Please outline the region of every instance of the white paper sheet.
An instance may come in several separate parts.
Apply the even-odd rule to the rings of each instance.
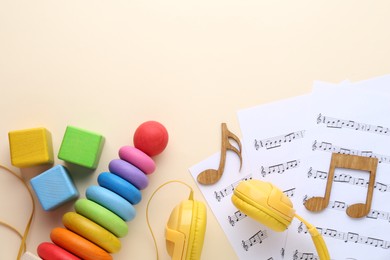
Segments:
[[[244,163],[239,173],[239,158],[234,152],[227,151],[225,170],[221,179],[215,184],[208,186],[198,185],[207,202],[225,233],[229,241],[240,259],[280,259],[281,253],[281,249],[285,242],[284,236],[274,236],[272,232],[267,228],[242,214],[241,215],[231,202],[231,197],[234,187],[242,180],[253,178],[254,174],[246,167],[249,165]],[[195,180],[198,174],[208,168],[217,169],[219,164],[220,154],[218,153],[205,160],[189,169]],[[244,162],[248,160],[244,151],[242,154]]]
[[[297,184],[297,196],[301,198],[301,202],[295,205],[297,211],[306,219],[322,231],[323,236],[328,246],[332,259],[390,259],[390,202],[390,161],[390,118],[388,114],[390,110],[390,96],[383,93],[361,89],[356,89],[352,91],[348,88],[327,89],[315,91],[311,99],[312,105],[310,120],[312,126],[305,140],[305,148],[308,155],[302,165],[303,171]],[[320,213],[313,213],[307,210],[303,204],[304,200],[316,196],[324,196],[326,184],[326,179],[332,152],[344,153],[378,157],[381,162],[378,166],[376,180],[371,210],[367,217],[356,219],[347,216],[345,210],[347,205],[366,202],[368,173],[352,170],[336,169],[329,206]],[[299,222],[295,222],[289,230],[286,251],[286,259],[294,259],[294,257],[310,256],[317,260],[316,253],[313,247],[307,247],[301,243],[305,229]]]
[[[305,116],[310,95],[306,95],[257,107],[246,109],[238,112],[240,124],[243,131],[243,167],[240,177],[237,173],[238,165],[238,157],[234,158],[234,154],[228,153],[227,161],[233,160],[237,165],[232,168],[227,165],[223,178],[216,184],[212,186],[198,185],[213,211],[240,259],[281,259],[283,254],[287,232],[278,233],[247,217],[238,211],[231,202],[232,188],[243,178],[260,179],[279,184],[279,188],[293,200],[295,195],[294,179],[296,179],[296,173],[300,166],[301,160],[299,148],[305,135],[305,129],[301,128],[307,123]],[[194,178],[202,171],[208,168],[218,168],[219,156],[215,155],[207,160],[191,168],[190,171]],[[220,201],[215,198],[219,197]],[[229,169],[237,169],[232,171]]]
[[[295,219],[286,232],[277,233],[248,218],[237,210],[229,200],[234,188],[242,179],[253,178],[271,182],[285,192],[293,202],[296,212],[321,230],[329,248],[332,259],[390,259],[390,253],[390,173],[390,157],[389,114],[390,110],[388,90],[390,76],[385,76],[355,83],[344,81],[339,84],[320,82],[315,83],[311,94],[250,108],[239,111],[238,116],[243,137],[243,169],[238,174],[239,158],[232,152],[228,152],[224,176],[218,183],[211,186],[198,185],[240,259],[318,259],[314,246],[302,223]],[[367,191],[366,184],[368,173],[342,169],[336,170],[329,206],[320,213],[312,213],[303,206],[304,201],[313,196],[323,196],[325,192],[326,178],[332,149],[337,152],[349,152],[364,155],[371,155],[370,151],[382,161],[378,168],[371,210],[367,218],[353,219],[346,215],[345,206],[365,201]],[[193,179],[202,171],[208,168],[217,168],[219,163],[219,153],[190,168]]]

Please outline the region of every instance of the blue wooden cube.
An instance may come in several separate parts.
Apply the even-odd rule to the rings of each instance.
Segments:
[[[79,195],[78,191],[69,175],[68,171],[65,167],[61,165],[57,165],[46,171],[36,176],[29,181],[42,207],[46,211],[48,211],[56,208],[73,199],[76,199]]]

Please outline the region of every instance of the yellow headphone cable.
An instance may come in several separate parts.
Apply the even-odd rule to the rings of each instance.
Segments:
[[[0,220],[0,225],[2,225],[6,227],[14,232],[21,238],[21,242],[18,253],[17,258],[19,260],[21,257],[24,252],[25,254],[26,248],[26,241],[31,225],[32,221],[35,211],[35,204],[32,192],[28,186],[20,176],[10,169],[0,164],[0,168],[6,171],[14,176],[24,185],[28,192],[31,198],[32,204],[32,211],[30,215],[25,229],[23,233],[23,234],[14,227],[5,222],[1,221]]]

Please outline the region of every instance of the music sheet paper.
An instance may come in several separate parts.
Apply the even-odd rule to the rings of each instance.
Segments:
[[[354,91],[356,89],[365,89],[368,91],[377,91],[383,93],[390,93],[390,73],[389,75],[385,75],[366,80],[364,80],[356,82],[350,82],[349,80],[345,80],[340,83],[336,84],[327,82],[319,81],[314,81],[312,90],[314,93],[317,89],[322,90],[327,90],[332,87],[338,87],[349,88],[350,91]]]
[[[378,91],[388,93],[390,92],[390,87],[389,89],[390,83],[390,74],[386,75],[385,75],[366,80],[360,81],[353,83],[351,83],[351,87],[356,88],[363,88],[367,90],[374,91]]]
[[[313,84],[313,93],[238,111],[238,117],[242,134],[243,155],[243,169],[239,172],[239,159],[234,152],[227,151],[225,171],[220,181],[210,187],[197,184],[196,177],[202,171],[209,168],[218,169],[220,154],[218,153],[190,168],[190,172],[225,233],[232,246],[240,259],[318,259],[314,246],[303,224],[295,218],[287,231],[279,233],[273,231],[241,214],[231,202],[230,198],[236,185],[242,180],[257,179],[271,182],[277,186],[292,200],[296,212],[318,228],[327,243],[332,259],[390,259],[390,116],[390,93],[388,87],[390,83],[390,75],[354,83],[347,81],[336,84],[318,81]],[[367,182],[370,175],[366,172],[342,169],[336,169],[329,206],[320,213],[313,213],[304,208],[304,201],[314,196],[324,196],[328,169],[330,162],[331,152],[347,153],[378,157],[380,161],[377,172],[371,210],[366,218],[354,219],[347,216],[345,211],[348,206],[357,203],[364,203],[367,195]]]
[[[311,104],[310,126],[303,145],[308,157],[303,162],[299,180],[296,184],[297,196],[301,203],[294,203],[296,211],[316,227],[322,234],[327,244],[332,259],[389,259],[390,255],[390,130],[390,118],[388,114],[390,110],[390,96],[380,91],[367,91],[368,88],[356,88],[352,90],[348,88],[340,88],[318,89],[312,93]],[[336,169],[328,207],[317,213],[310,212],[303,205],[304,201],[314,196],[324,197],[327,177],[332,152],[374,157],[379,159],[371,209],[367,217],[357,219],[349,217],[346,213],[346,208],[350,205],[357,203],[365,203],[367,192],[368,172],[343,169]],[[289,229],[285,255],[287,259],[318,259],[313,246],[308,246],[301,240],[307,240],[308,235],[304,226],[296,220]]]
[[[276,232],[245,216],[235,208],[230,199],[234,188],[241,179],[259,179],[271,182],[277,185],[290,199],[294,200],[296,192],[294,183],[302,161],[300,149],[306,133],[305,128],[307,107],[310,94],[243,110],[238,112],[240,124],[243,134],[242,144],[243,148],[243,169],[238,174],[239,158],[233,153],[228,151],[224,175],[216,184],[209,186],[197,185],[200,189],[240,259],[283,259],[287,232]],[[219,161],[219,153],[189,169],[196,182],[196,176],[202,171],[209,168],[217,169]]]
[[[231,196],[236,185],[242,180],[253,179],[253,174],[248,168],[248,164],[244,163],[239,173],[239,158],[233,151],[227,151],[225,170],[220,180],[216,183],[212,185],[198,185],[208,204],[220,225],[224,231],[229,241],[240,259],[279,259],[281,247],[274,245],[284,245],[285,241],[282,236],[272,236],[272,233],[268,229],[243,215],[234,206],[231,201]],[[218,153],[188,169],[195,180],[198,174],[202,171],[209,168],[218,169],[220,154]],[[242,153],[243,162],[247,162],[247,157],[244,151]],[[253,246],[256,250],[251,250]]]

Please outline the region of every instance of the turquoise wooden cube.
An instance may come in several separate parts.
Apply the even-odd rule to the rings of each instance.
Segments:
[[[42,207],[46,211],[48,211],[56,208],[73,199],[76,199],[79,195],[78,191],[69,175],[68,171],[65,167],[61,165],[57,165],[46,171],[36,176],[29,181]]]
[[[104,142],[104,138],[102,135],[79,128],[71,126],[67,126],[62,142],[58,155],[59,159],[75,164],[92,169],[96,169],[100,157]]]

